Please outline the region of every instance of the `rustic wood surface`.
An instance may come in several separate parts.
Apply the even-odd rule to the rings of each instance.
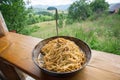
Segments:
[[[81,71],[75,75],[70,77],[64,78],[58,78],[50,76],[41,72],[39,68],[36,66],[32,60],[32,51],[36,44],[38,44],[39,41],[41,41],[41,39],[32,37],[19,34],[9,32],[6,36],[0,37],[0,41],[6,41],[10,42],[10,46],[0,52],[0,58],[5,61],[6,61],[15,66],[24,72],[28,74],[34,78],[40,80],[120,80],[120,56],[118,55],[111,54],[103,52],[92,50],[92,56],[91,60],[87,66]],[[0,45],[4,45],[5,44],[1,42]]]
[[[10,46],[10,42],[9,41],[1,40],[0,38],[0,53]]]

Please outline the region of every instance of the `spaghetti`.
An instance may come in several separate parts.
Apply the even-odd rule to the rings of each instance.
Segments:
[[[56,72],[68,72],[76,70],[80,68],[85,62],[85,55],[83,51],[72,41],[62,38],[57,38],[55,39],[50,41],[42,47],[41,52],[42,52],[44,56],[43,57],[43,65],[42,67],[46,68],[48,70]],[[40,60],[40,55],[38,58],[38,62],[40,63],[41,59]]]

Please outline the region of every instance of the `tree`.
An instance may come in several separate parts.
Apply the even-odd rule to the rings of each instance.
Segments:
[[[109,5],[106,1],[105,3],[105,0],[95,0],[90,3],[90,4],[92,11],[96,13],[100,13],[106,10],[106,8],[107,10]]]
[[[59,26],[57,27],[61,28],[65,26],[65,22],[66,16],[63,11],[60,15],[59,13],[59,25],[58,23]]]
[[[118,13],[120,16],[120,10],[119,8]]]
[[[23,0],[2,0],[0,4],[0,10],[2,13],[6,23],[9,30],[16,30],[18,33],[22,28],[23,30],[24,25],[25,27],[26,22],[26,18],[27,12],[25,6],[25,4]]]
[[[91,8],[90,10],[89,2],[88,4],[87,0],[79,0],[77,1],[76,1],[72,4],[71,5],[68,10],[68,13],[69,17],[73,19],[74,20],[84,20],[88,18],[92,13]]]

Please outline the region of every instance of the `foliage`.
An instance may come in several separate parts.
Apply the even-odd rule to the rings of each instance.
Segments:
[[[108,10],[109,5],[106,1],[105,3],[105,0],[95,0],[91,2],[90,5],[93,12],[98,13],[104,12],[107,8]]]
[[[93,21],[89,20],[84,21],[80,22],[82,23],[76,22],[70,25],[66,25],[65,27],[61,28],[59,28],[59,35],[62,36],[71,36],[76,37],[86,42],[91,48],[92,49],[108,52],[120,55],[120,47],[119,49],[120,43],[120,29],[119,24],[120,26],[119,18],[120,20],[120,15],[116,14],[110,15],[103,14],[105,15],[103,15],[99,18],[98,19]],[[37,32],[34,32],[29,35],[36,37],[39,37],[44,39],[50,37],[55,36],[56,33],[55,28],[55,21],[46,21],[48,22],[43,22],[36,24],[41,27],[39,29]]]
[[[53,16],[53,14],[49,12],[45,11],[38,11],[40,12],[36,12],[36,14],[41,15]]]
[[[69,18],[66,19],[66,24],[69,24],[67,25],[72,24],[73,24],[74,20]]]
[[[33,24],[39,22],[37,17],[36,17],[34,13],[29,13],[27,16],[27,24],[30,25],[28,24]]]
[[[31,10],[28,14],[27,17],[27,23],[28,25],[41,22],[46,21],[54,20],[54,18],[53,14],[49,13],[50,12],[43,11],[37,12],[32,9]]]
[[[64,28],[65,22],[66,17],[64,13],[60,13],[62,14],[59,14],[59,22],[58,27],[62,28],[63,26]]]
[[[120,16],[120,7],[118,13]]]
[[[2,3],[0,5],[0,9],[2,13],[6,23],[9,30],[16,30],[18,33],[21,29],[22,30],[26,23],[26,17],[27,13],[24,2],[22,1],[24,0],[2,0]]]
[[[52,16],[42,15],[41,16],[39,15],[40,16],[40,20],[43,21],[50,21],[54,19]]]
[[[20,34],[29,35],[34,32],[36,32],[39,28],[39,26],[34,26],[30,27],[32,26],[26,26],[28,27],[24,27],[24,29],[23,29],[19,32]]]
[[[109,13],[108,11],[104,11],[104,12],[101,13],[103,14],[93,13],[93,15],[92,15],[87,19],[93,21],[98,19],[102,17],[107,17],[105,16],[110,14]]]
[[[52,18],[54,17],[45,15],[40,15],[32,14],[32,13],[28,15],[27,22],[28,25],[41,22],[45,21],[49,21],[54,19]]]
[[[68,15],[69,21],[67,22],[78,20],[76,21],[85,20],[89,17],[94,17],[92,19],[96,18],[94,19],[96,19],[100,16],[102,15],[100,13],[106,12],[104,11],[109,8],[107,7],[109,6],[107,2],[104,1],[106,0],[94,0],[91,2],[88,1],[90,0],[78,0],[76,1],[72,4],[71,5],[68,10]],[[72,19],[74,20],[69,20]]]
[[[86,20],[92,13],[92,12],[89,5],[86,1],[87,0],[78,0],[76,1],[72,4],[71,5],[68,10],[68,14],[71,19],[76,20]]]

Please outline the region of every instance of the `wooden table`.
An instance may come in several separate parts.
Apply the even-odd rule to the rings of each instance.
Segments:
[[[1,41],[6,41],[5,43],[7,43],[7,47],[3,48],[0,48],[1,49],[2,49],[0,53],[0,59],[2,59],[2,61],[7,61],[5,62],[11,63],[9,64],[18,68],[29,75],[36,79],[41,80],[120,80],[120,56],[112,54],[110,54],[103,52],[92,50],[92,56],[91,60],[87,66],[81,71],[77,74],[73,76],[65,78],[58,78],[50,76],[41,72],[39,68],[36,66],[32,60],[32,51],[35,46],[41,39],[32,37],[19,34],[8,32],[6,36],[1,37],[0,40]],[[3,43],[5,42],[1,42],[0,45],[6,45]]]

